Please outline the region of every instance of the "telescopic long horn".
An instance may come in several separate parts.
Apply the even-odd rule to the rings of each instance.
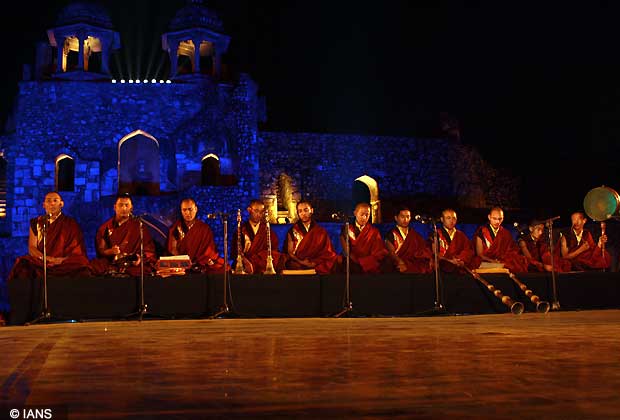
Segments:
[[[496,287],[485,280],[478,274],[466,267],[463,267],[470,275],[479,281],[495,296],[500,299],[503,304],[509,307],[511,312],[515,315],[519,315],[523,313],[524,309],[524,305],[520,302],[516,302],[512,300],[509,296],[503,294],[500,289],[494,288]]]
[[[536,295],[522,282],[512,273],[509,273],[510,278],[515,282],[524,293],[530,300],[530,301],[536,305],[537,312],[543,313],[547,313],[550,308],[550,304],[546,301],[540,300],[540,298]]]

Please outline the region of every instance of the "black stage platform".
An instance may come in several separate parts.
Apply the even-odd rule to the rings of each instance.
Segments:
[[[333,315],[342,309],[345,284],[345,275],[306,276],[284,275],[265,276],[261,275],[233,276],[229,277],[230,294],[228,305],[233,315],[244,317],[321,317]],[[140,301],[139,278],[127,277],[49,277],[48,282],[48,305],[54,320],[123,319],[137,310]],[[411,316],[428,314],[435,307],[435,279],[433,274],[395,274],[378,275],[350,275],[350,289],[354,312],[357,316]],[[217,312],[223,304],[223,275],[190,274],[183,276],[162,277],[148,276],[144,278],[144,297],[149,310],[143,318],[153,317],[180,318],[207,317]],[[620,272],[580,272],[556,274],[557,296],[562,310],[620,308]],[[442,302],[448,314],[483,314],[508,312],[509,308],[487,290],[480,282],[469,276],[442,274]],[[41,280],[29,282],[13,282],[9,284],[10,310],[9,325],[21,325],[35,318],[41,311]],[[511,298],[524,304],[526,311],[535,311],[535,307],[514,282],[505,274],[487,274],[481,276]],[[543,300],[553,301],[552,276],[546,273],[521,274],[517,277]]]

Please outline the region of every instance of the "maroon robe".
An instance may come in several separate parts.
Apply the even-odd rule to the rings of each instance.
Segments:
[[[591,232],[584,228],[580,243],[577,238],[572,228],[563,236],[565,236],[569,253],[573,252],[586,242],[589,244],[589,248],[573,259],[562,258],[560,253],[561,247],[561,241],[558,241],[558,245],[554,250],[554,263],[556,271],[564,272],[571,271],[585,271],[610,268],[611,262],[611,258],[608,252],[598,247],[592,236]],[[545,256],[546,263],[550,264],[550,255],[548,252]]]
[[[56,276],[77,275],[90,275],[90,269],[83,238],[83,234],[77,222],[72,218],[61,213],[56,220],[47,227],[46,234],[46,256],[66,258],[62,263],[47,267],[47,274]],[[8,277],[8,281],[18,278],[32,279],[43,276],[43,265],[41,259],[28,255],[18,257]],[[43,224],[46,216],[40,216],[30,221],[30,228],[37,238],[37,249],[43,253]]]
[[[289,230],[287,234],[287,242],[284,249],[288,253],[288,244],[291,240],[294,247],[293,253],[300,260],[308,260],[316,264],[314,268],[317,274],[329,274],[335,269],[335,265],[338,260],[338,256],[335,252],[327,231],[321,226],[312,221],[307,232],[302,222],[298,221]],[[286,269],[309,269],[304,266],[289,258],[285,263]]]
[[[257,274],[264,272],[266,268],[268,252],[267,229],[265,223],[260,222],[256,235],[250,223],[251,222],[247,221],[241,225],[241,235],[236,229],[233,236],[231,255],[233,263],[237,259],[239,244],[238,238],[241,236],[241,243],[243,256],[249,260],[253,267],[253,273]],[[274,268],[277,267],[280,260],[280,252],[277,251],[278,247],[278,237],[271,230],[270,238],[272,261]]]
[[[507,269],[514,273],[527,272],[529,263],[526,257],[520,253],[519,249],[510,232],[500,225],[497,235],[494,235],[493,231],[489,225],[479,226],[474,235],[474,238],[481,238],[484,249],[484,255],[492,259],[502,262]],[[472,263],[473,267],[479,267],[482,261],[481,257],[474,255]],[[472,246],[475,251],[476,244],[474,239]]]
[[[531,258],[525,257],[528,258],[528,271],[533,272],[540,272],[545,271],[544,267],[533,263],[538,262],[544,264],[543,257],[548,251],[548,247],[543,239],[535,240],[529,232],[520,236],[518,242],[524,242],[527,248]]]
[[[204,272],[224,272],[224,260],[219,255],[217,251],[213,233],[210,227],[205,223],[197,219],[189,230],[184,220],[177,220],[169,230],[167,247],[168,252],[172,253],[171,244],[172,238],[176,239],[177,243],[177,251],[179,255],[187,255],[190,257],[192,264]]]
[[[364,228],[360,231],[356,224],[354,223],[349,225],[349,236],[350,258],[351,262],[360,265],[362,273],[380,273],[381,264],[388,253],[379,231],[376,227],[370,224],[366,224]],[[346,240],[344,229],[346,228],[343,226],[341,237],[343,241]]]
[[[114,217],[112,217],[99,227],[95,240],[98,245],[102,239],[106,244],[106,248],[112,248],[115,244],[119,246],[121,253],[131,255],[140,255],[140,221],[132,218],[126,221],[119,226]],[[91,266],[94,272],[99,275],[107,274],[111,269],[117,272],[122,271],[133,276],[140,276],[140,265],[129,264],[124,271],[114,264],[114,256],[101,255],[97,249],[97,257],[91,261]],[[155,245],[147,227],[142,225],[143,236],[144,274],[150,274],[155,270],[156,260]]]
[[[430,264],[433,257],[431,249],[420,234],[410,227],[404,239],[398,227],[394,227],[386,236],[385,240],[391,243],[394,247],[396,255],[404,261],[407,267],[405,273],[428,273],[432,271]]]
[[[457,230],[455,232],[452,239],[446,229],[443,227],[437,230],[439,243],[439,256],[448,259],[452,259],[457,258],[464,262],[465,266],[471,269],[474,253],[471,244],[471,242],[464,232]],[[440,260],[439,265],[442,271],[451,272],[457,272],[464,274],[465,270],[445,260]]]

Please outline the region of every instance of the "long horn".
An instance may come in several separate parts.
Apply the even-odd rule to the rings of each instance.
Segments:
[[[523,313],[524,309],[524,305],[520,302],[516,302],[512,300],[509,296],[503,294],[500,289],[497,289],[491,284],[482,278],[479,274],[474,272],[467,267],[463,266],[464,269],[473,277],[479,281],[495,296],[500,299],[502,303],[509,307],[511,312],[515,315],[519,315]]]
[[[550,304],[546,301],[540,300],[540,298],[536,295],[522,282],[512,273],[509,273],[510,278],[515,282],[528,298],[530,298],[531,302],[535,304],[537,312],[543,313],[547,313],[550,308]]]

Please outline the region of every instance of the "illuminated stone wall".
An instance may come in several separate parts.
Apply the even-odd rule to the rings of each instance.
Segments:
[[[260,167],[261,171],[260,187],[263,195],[276,194],[278,176],[283,173],[291,176],[298,195],[328,206],[351,206],[354,180],[366,174],[378,183],[379,199],[385,205],[397,202],[408,202],[416,197],[425,197],[429,200],[465,207],[482,208],[492,205],[511,207],[518,205],[518,180],[505,175],[488,165],[475,149],[449,139],[422,139],[398,137],[303,133],[260,132],[261,142]],[[336,209],[326,209],[328,213]]]
[[[15,111],[15,131],[0,138],[9,166],[8,186],[9,216],[5,222],[10,224],[8,231],[13,236],[28,235],[28,221],[41,212],[42,198],[46,192],[55,189],[55,159],[61,154],[67,154],[75,160],[75,191],[63,193],[67,212],[87,224],[93,215],[98,216],[103,212],[92,210],[99,207],[104,198],[115,196],[118,184],[118,148],[121,140],[136,133],[145,133],[157,143],[160,155],[161,196],[151,197],[154,207],[159,207],[158,201],[185,195],[189,188],[200,188],[201,159],[210,152],[226,161],[221,170],[235,175],[238,182],[226,196],[258,193],[256,86],[248,77],[242,76],[237,85],[218,84],[204,78],[191,83],[155,84],[126,84],[103,82],[38,81],[21,83]],[[201,207],[237,208],[236,200],[227,202],[223,198],[205,195]]]

